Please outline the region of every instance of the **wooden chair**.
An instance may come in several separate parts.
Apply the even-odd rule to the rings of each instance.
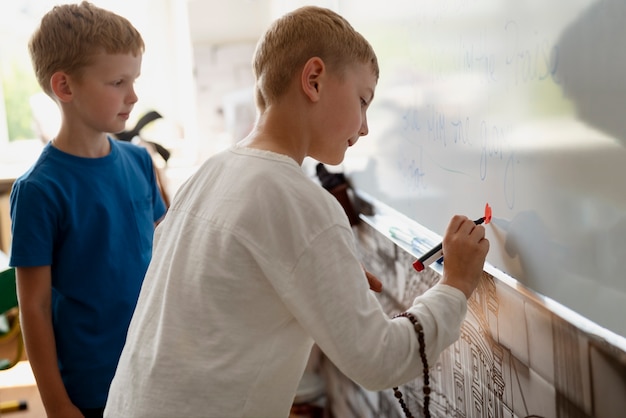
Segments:
[[[0,331],[0,346],[9,346],[12,352],[8,358],[0,358],[0,370],[8,370],[17,364],[22,358],[24,354],[24,345],[22,337],[19,319],[18,302],[16,290],[16,277],[14,268],[10,268],[0,272],[0,312],[6,319],[9,325],[8,330]],[[4,401],[0,403],[0,416],[10,412],[27,409],[27,403],[24,401]]]

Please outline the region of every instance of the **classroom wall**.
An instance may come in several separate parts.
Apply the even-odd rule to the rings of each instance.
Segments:
[[[200,149],[205,150],[203,157],[211,153],[224,148],[240,140],[248,134],[256,117],[256,111],[253,94],[254,78],[252,71],[251,60],[256,44],[253,40],[221,44],[199,43],[194,46],[194,56],[196,83],[197,109],[200,116],[198,123],[199,141]]]
[[[623,417],[626,405],[626,351],[587,332],[583,319],[561,317],[553,312],[540,297],[521,287],[517,288],[485,272],[478,288],[468,303],[468,314],[462,326],[460,339],[446,350],[437,360],[431,359],[431,415],[437,417],[479,417],[614,418]],[[440,279],[440,271],[430,268],[419,274],[412,267],[414,256],[390,239],[381,221],[374,215],[355,228],[357,240],[365,267],[382,279],[385,289],[379,299],[386,312],[391,316],[406,309],[415,297],[434,285]],[[327,381],[329,405],[334,417],[349,418],[399,418],[404,416],[391,390],[380,392],[367,391],[350,381],[327,360],[322,360],[321,371]],[[421,404],[421,378],[400,388],[415,417],[421,416],[417,406]]]

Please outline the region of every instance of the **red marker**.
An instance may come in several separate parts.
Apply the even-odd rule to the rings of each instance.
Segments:
[[[443,248],[442,250],[443,243],[440,243],[422,256],[417,260],[413,263],[413,267],[419,272],[423,271],[427,266],[440,259],[443,255]],[[492,210],[488,203],[487,203],[485,207],[485,212],[484,216],[474,221],[475,225],[479,225],[483,223],[488,224],[492,217]]]

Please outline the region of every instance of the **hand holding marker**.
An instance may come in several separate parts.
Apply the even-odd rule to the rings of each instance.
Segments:
[[[443,256],[443,243],[440,243],[425,254],[413,263],[413,267],[419,272],[423,271],[424,269],[435,261],[439,259]],[[484,216],[474,221],[475,225],[479,225],[483,223],[488,224],[491,220],[492,216],[492,212],[491,208],[487,202],[485,207],[485,211]]]

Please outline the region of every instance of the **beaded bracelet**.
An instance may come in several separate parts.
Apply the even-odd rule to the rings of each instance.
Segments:
[[[425,418],[431,418],[429,407],[430,400],[429,369],[425,349],[425,342],[423,328],[415,316],[409,312],[402,312],[402,313],[395,315],[394,318],[405,317],[411,321],[417,334],[419,345],[419,351],[423,366],[423,377],[424,381],[423,388],[424,399],[423,410],[423,414]],[[414,418],[407,406],[398,387],[393,387],[394,395],[398,400],[404,413],[407,418]]]

